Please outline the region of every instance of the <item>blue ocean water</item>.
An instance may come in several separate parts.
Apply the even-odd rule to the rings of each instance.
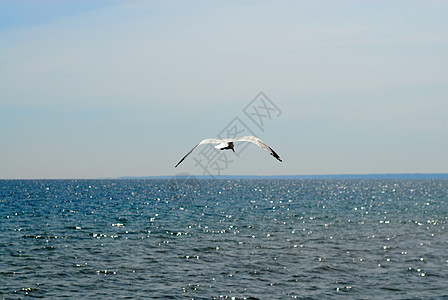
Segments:
[[[273,299],[304,298],[311,299],[334,298],[383,299],[448,298],[448,180],[187,180],[0,180],[0,296],[5,299],[45,298],[134,299]]]

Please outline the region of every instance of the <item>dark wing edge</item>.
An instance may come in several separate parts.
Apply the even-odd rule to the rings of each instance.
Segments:
[[[183,162],[185,158],[195,150],[201,143],[198,144],[191,149],[179,162],[175,165],[175,169],[181,162]]]
[[[223,141],[216,139],[204,139],[189,151],[175,166],[176,167],[192,152],[200,145],[208,143],[212,143],[217,144],[221,143]]]
[[[267,145],[260,139],[256,137],[252,136],[243,136],[245,137],[240,137],[235,139],[235,141],[244,141],[251,142],[255,144],[261,148],[267,151],[274,157],[281,162],[282,162],[282,160],[279,156],[272,148]]]
[[[282,160],[279,156],[273,149],[268,146],[269,150],[270,150],[270,154],[275,157],[275,158],[281,162],[282,162]]]

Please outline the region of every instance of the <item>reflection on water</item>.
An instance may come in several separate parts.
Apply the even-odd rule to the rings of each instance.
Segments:
[[[389,180],[201,180],[190,179],[173,183],[168,180],[120,180],[0,181],[0,256],[0,295],[5,298],[41,297],[154,298],[158,297],[221,298],[303,298],[343,297],[364,298],[430,298],[447,296],[446,281],[448,274],[447,230],[448,208],[448,180],[423,181]]]

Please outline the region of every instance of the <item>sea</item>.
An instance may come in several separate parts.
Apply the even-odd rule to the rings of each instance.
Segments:
[[[410,180],[328,179],[324,180],[288,179],[213,179],[180,178],[160,180],[151,179],[101,180],[0,180],[0,298],[5,299],[60,298],[85,299],[448,299],[448,180]]]

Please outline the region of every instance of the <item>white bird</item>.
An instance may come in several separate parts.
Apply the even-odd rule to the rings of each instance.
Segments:
[[[235,153],[234,146],[234,142],[251,142],[255,144],[261,148],[267,151],[278,160],[282,163],[282,161],[278,155],[273,149],[266,145],[263,141],[256,137],[252,136],[245,136],[231,139],[205,139],[195,146],[177,163],[175,167],[176,167],[190,154],[200,145],[209,143],[216,144],[215,148],[222,150],[231,150]]]

